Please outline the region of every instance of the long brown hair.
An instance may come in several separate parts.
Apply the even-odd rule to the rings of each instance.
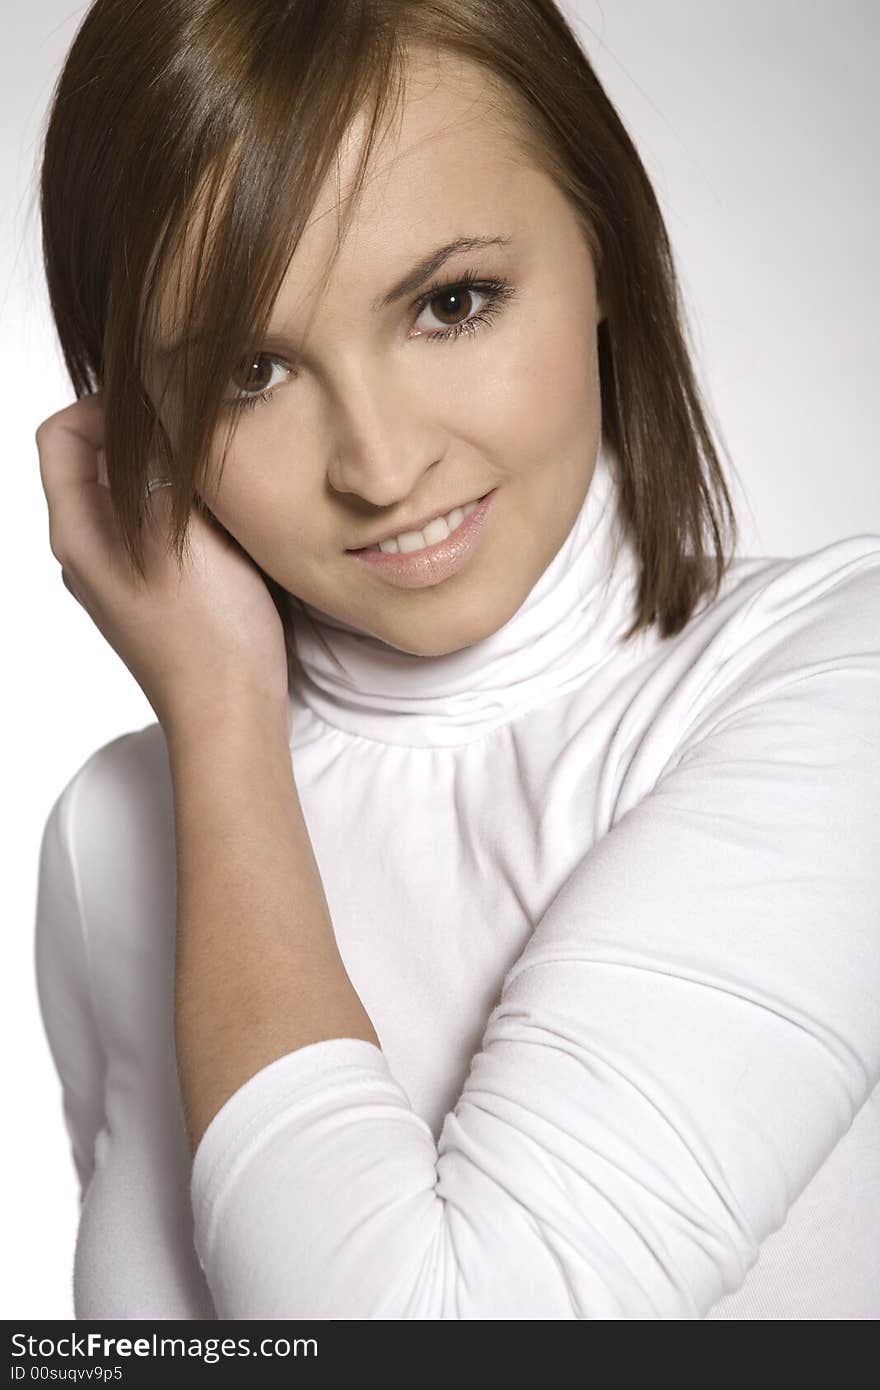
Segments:
[[[616,460],[623,511],[640,559],[640,583],[628,637],[656,621],[664,638],[681,630],[710,586],[715,597],[738,540],[736,519],[689,356],[684,314],[664,220],[642,162],[576,37],[552,0],[167,0],[95,0],[81,23],[53,91],[44,136],[39,190],[44,262],[52,313],[76,396],[104,391],[107,472],[115,509],[132,568],[143,578],[140,524],[148,475],[172,477],[171,536],[179,563],[186,552],[188,516],[207,468],[227,385],[246,350],[262,338],[287,267],[351,121],[364,112],[366,138],[333,260],[355,207],[376,133],[402,107],[409,47],[452,53],[481,66],[495,110],[511,123],[523,148],[570,200],[594,259],[604,318],[598,329],[602,432]],[[146,365],[157,344],[159,309],[174,283],[174,332],[187,340],[176,375],[181,424],[172,443],[148,394]],[[181,268],[194,226],[199,234],[190,283],[181,290]],[[290,655],[289,595],[265,575],[284,622]],[[228,407],[221,470],[239,412]]]

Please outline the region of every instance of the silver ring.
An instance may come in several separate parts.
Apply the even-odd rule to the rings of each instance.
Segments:
[[[156,489],[173,485],[173,480],[168,478],[159,478],[149,480],[147,484],[146,493],[147,499]]]

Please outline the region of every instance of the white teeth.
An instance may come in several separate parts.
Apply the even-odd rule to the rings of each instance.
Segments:
[[[438,517],[429,522],[422,531],[409,531],[382,542],[371,549],[378,549],[386,553],[407,553],[423,549],[447,538],[478,505],[478,500],[474,500],[463,507],[457,507],[444,517]]]

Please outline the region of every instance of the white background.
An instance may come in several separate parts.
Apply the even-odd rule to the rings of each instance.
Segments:
[[[604,5],[571,0],[563,6],[642,157],[660,199],[678,265],[701,386],[736,468],[730,480],[742,530],[739,554],[794,555],[860,532],[880,533],[880,474],[877,453],[878,284],[877,73],[880,56],[880,8],[866,0],[679,0],[605,0]],[[50,805],[66,781],[98,746],[155,718],[138,685],[61,582],[60,568],[48,548],[47,515],[33,435],[39,421],[73,401],[50,316],[41,267],[36,189],[41,135],[51,88],[86,6],[44,0],[4,14],[0,92],[0,247],[0,342],[5,430],[2,578],[7,629],[2,736],[5,908],[2,971],[6,1119],[3,1151],[4,1243],[0,1317],[72,1317],[71,1277],[78,1201],[56,1076],[39,1017],[34,980],[33,929],[39,839]]]

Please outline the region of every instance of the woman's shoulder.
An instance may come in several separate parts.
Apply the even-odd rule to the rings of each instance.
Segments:
[[[867,616],[880,588],[880,533],[861,533],[836,540],[821,547],[789,557],[753,556],[736,556],[728,567],[720,592],[742,623],[751,619],[756,625],[763,625],[801,611],[807,619],[818,619],[836,604],[849,608],[853,603],[852,617],[856,621]]]
[[[167,805],[171,790],[171,783],[166,741],[160,724],[156,722],[115,737],[96,748],[63,783],[58,791],[49,816],[66,821],[68,834],[75,833],[79,837],[98,821],[104,831],[120,827],[131,818],[150,816],[158,804]]]
[[[119,896],[133,890],[156,863],[174,862],[173,793],[165,736],[160,724],[156,723],[117,736],[96,748],[63,783],[47,815],[41,849],[41,879],[70,874],[92,909],[105,902],[118,906]]]
[[[880,534],[866,533],[843,538],[814,550],[790,557],[736,557],[729,565],[716,598],[697,610],[689,636],[697,641],[704,673],[712,666],[724,684],[740,678],[796,678],[815,662],[848,662],[851,658],[880,656]]]
[[[761,732],[769,748],[784,742],[806,756],[811,739],[825,746],[842,734],[873,740],[880,706],[880,534],[858,534],[792,557],[740,556],[729,563],[717,596],[706,598],[680,632],[649,647],[640,696],[655,758],[667,772],[698,747],[705,751],[710,736],[739,728]]]

